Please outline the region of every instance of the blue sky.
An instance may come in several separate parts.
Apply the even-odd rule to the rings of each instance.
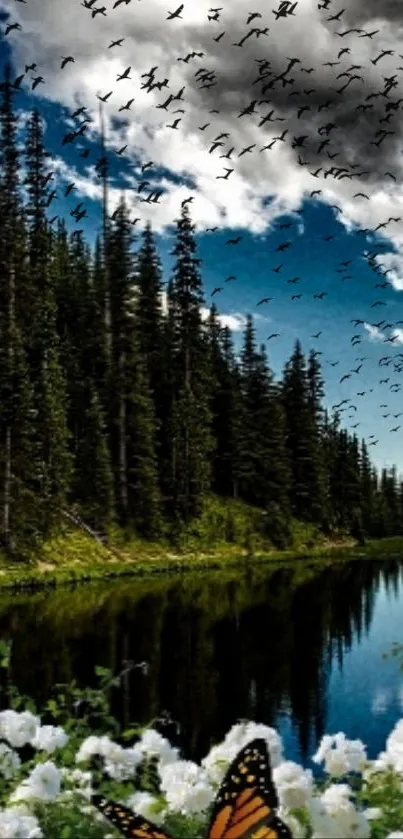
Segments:
[[[80,225],[92,241],[100,225],[100,181],[93,166],[100,156],[98,95],[113,93],[104,107],[108,153],[111,163],[110,212],[124,190],[138,232],[146,220],[152,220],[167,280],[171,264],[173,225],[183,199],[192,196],[191,215],[197,227],[207,310],[213,299],[239,346],[246,314],[253,312],[259,344],[273,333],[281,333],[267,342],[269,362],[279,375],[298,336],[306,352],[313,348],[321,352],[327,407],[348,399],[342,422],[363,437],[380,441],[369,452],[378,467],[395,463],[403,473],[403,418],[393,416],[403,410],[398,352],[403,352],[403,250],[402,129],[400,122],[403,65],[395,35],[399,16],[395,0],[386,0],[381,7],[372,0],[354,0],[346,11],[334,0],[298,0],[294,13],[277,16],[282,4],[275,0],[270,8],[260,0],[231,0],[216,14],[206,2],[185,2],[180,18],[166,20],[177,4],[163,0],[126,0],[114,8],[113,0],[105,0],[105,15],[91,12],[102,7],[99,0],[88,9],[78,0],[67,5],[61,0],[3,0],[0,16],[2,66],[9,59],[15,79],[24,72],[25,64],[38,63],[35,71],[26,71],[16,98],[22,124],[31,107],[38,106],[44,118],[57,196],[48,214],[65,216],[72,230],[77,226],[68,213],[82,200],[89,216]],[[82,123],[70,115],[83,104],[91,118],[85,135],[63,146],[62,137]],[[167,87],[142,88],[149,70],[157,64],[153,84],[168,79]],[[156,205],[139,201],[155,188],[164,192]],[[156,107],[183,87],[183,96],[163,110]],[[204,53],[185,62],[176,60],[193,51]],[[226,166],[234,170],[226,180],[216,180]],[[32,78],[42,75],[45,82],[32,91]],[[68,199],[63,196],[69,182],[76,184]],[[209,87],[195,74],[203,67]],[[61,70],[61,56],[75,57]],[[109,48],[112,39],[124,38],[122,45]],[[219,134],[223,145],[209,151]],[[295,139],[305,136],[303,148],[295,147]],[[262,297],[273,297],[271,303],[256,305]],[[141,166],[152,159],[154,165],[142,173]],[[116,80],[130,66],[129,79]],[[226,244],[228,239],[242,237],[237,245]],[[118,112],[133,97],[129,111]],[[240,151],[251,144],[252,150],[240,156]],[[235,147],[228,160],[219,158]],[[84,148],[89,150],[88,158],[79,157]],[[149,181],[138,194],[140,180]],[[236,45],[255,28],[240,48]],[[178,129],[167,127],[179,118]],[[8,24],[21,26],[6,33]],[[390,366],[378,365],[383,356]],[[251,11],[256,17],[247,25]]]

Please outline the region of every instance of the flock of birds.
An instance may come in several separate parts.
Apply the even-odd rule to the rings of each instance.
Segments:
[[[299,166],[306,168],[313,180],[358,181],[372,173],[357,162],[347,162],[342,147],[343,129],[336,120],[337,108],[345,91],[353,84],[365,86],[365,66],[355,62],[354,55],[355,39],[373,40],[380,30],[366,30],[354,27],[341,29],[346,10],[341,9],[333,13],[334,0],[322,0],[316,5],[326,23],[335,25],[335,34],[340,40],[340,48],[322,65],[334,70],[334,86],[330,97],[318,98],[318,88],[309,79],[314,78],[318,68],[303,66],[298,56],[286,57],[282,68],[276,72],[271,58],[254,57],[255,77],[251,83],[254,97],[238,111],[237,120],[257,119],[256,127],[270,129],[272,123],[290,123],[260,147],[252,143],[238,150],[231,142],[231,134],[227,131],[212,132],[207,144],[207,153],[227,163],[215,179],[227,181],[236,169],[236,159],[253,154],[268,154],[276,144],[287,144],[294,152]],[[378,151],[396,131],[394,126],[403,102],[403,98],[393,98],[403,66],[398,66],[392,75],[382,77],[380,89],[363,95],[355,108],[357,121],[362,116],[368,120],[368,144]],[[153,66],[139,75],[141,90],[167,92],[155,107],[172,118],[165,127],[178,131],[186,111],[185,85],[175,92],[169,92],[171,81],[169,77],[158,78],[159,66]],[[392,348],[400,342],[399,326],[403,326],[403,320],[392,323],[384,320],[369,324],[364,319],[353,319],[354,332],[350,339],[351,347],[361,344],[362,334],[355,331],[361,325],[378,331],[378,337]],[[141,164],[134,206],[158,204],[165,191],[154,187],[150,175],[155,163],[151,159]],[[239,40],[231,41],[231,48],[242,50],[250,39],[269,38],[271,30],[260,12],[249,11],[244,22],[247,29]],[[403,372],[403,352],[394,352],[379,359],[379,367],[389,367],[389,376],[378,380],[391,394],[400,392],[402,385],[394,376]],[[62,137],[62,146],[83,141],[89,124],[93,121],[87,106],[82,105],[69,114],[75,127]],[[391,287],[386,275],[391,272],[379,262],[379,247],[362,254],[376,278],[375,290]],[[226,17],[223,6],[207,10],[207,24],[212,26],[212,39],[217,45],[231,37],[226,29],[221,30],[221,20]],[[16,91],[29,81],[32,92],[47,80],[37,73],[38,65],[34,62],[26,66],[11,84]],[[200,90],[220,89],[220,79],[213,67],[203,66],[196,69],[193,77]],[[270,24],[298,16],[298,2],[280,0],[277,7],[270,10]],[[288,98],[296,103],[292,127],[284,108],[278,112],[270,97],[289,88]],[[350,423],[359,407],[347,397],[331,407],[341,414],[344,410],[353,430],[360,426],[360,422]],[[176,57],[176,61],[191,67],[204,58],[208,64],[208,55],[202,50],[192,50],[185,55]],[[81,0],[91,19],[108,16],[107,7],[97,5],[98,0]],[[384,231],[391,224],[397,224],[403,220],[397,215],[380,222],[374,229],[357,229],[356,234],[362,236]],[[352,259],[340,260],[334,269],[342,282],[353,279],[351,268]],[[367,357],[359,356],[355,367],[341,374],[339,384],[359,376]],[[186,9],[183,3],[172,11],[167,11],[166,19],[174,29],[176,20],[186,20]],[[206,122],[196,128],[201,134],[208,137],[207,129],[213,128],[213,116],[221,114],[218,107],[210,107]],[[48,208],[57,197],[68,198],[77,185],[73,182],[67,184],[62,197],[53,188],[48,195]],[[293,290],[301,281],[300,275],[285,280],[291,288],[290,301],[300,300],[305,293]],[[108,157],[105,153],[94,164],[99,179],[107,176]],[[69,213],[77,224],[88,215],[82,200]],[[375,52],[370,61],[375,68],[394,51],[383,49]],[[381,402],[382,418],[399,419],[403,412],[393,413],[387,402]],[[3,34],[6,38],[14,31],[23,31],[22,23],[15,21],[6,24]],[[114,53],[122,47],[125,37],[111,40],[105,49]],[[116,109],[120,115],[131,110],[135,97],[131,96]],[[132,80],[132,66],[117,75],[116,84]],[[60,59],[60,72],[75,62],[74,55],[62,55]],[[293,239],[286,239],[274,249],[282,255],[292,247]],[[116,90],[96,94],[102,106],[110,101]],[[282,262],[269,270],[281,278],[287,269],[286,262]],[[78,157],[86,159],[93,153],[92,147],[79,145]],[[370,194],[357,188],[353,200],[370,200]],[[312,136],[313,118],[323,114],[323,121],[317,128],[317,136]],[[244,237],[240,235],[226,240],[226,246],[238,246]],[[114,0],[112,13],[122,5],[128,6],[133,0]],[[311,200],[320,199],[323,190],[316,188],[308,193]],[[274,298],[265,296],[257,302],[257,307],[270,304]],[[370,304],[373,309],[387,305],[383,299],[376,299]],[[395,183],[397,179],[393,172],[387,171],[380,175]],[[321,302],[329,292],[319,291],[311,296]],[[373,388],[356,391],[357,399],[373,392]],[[307,121],[300,134],[294,127],[302,118]],[[279,223],[278,230],[289,230],[293,221]],[[182,207],[198,199],[192,195],[180,202]],[[128,145],[114,150],[117,156],[125,155]],[[223,292],[226,285],[213,288],[212,297]],[[385,106],[380,114],[375,112],[375,100]],[[267,337],[267,342],[279,338],[282,333],[274,332]],[[312,155],[320,156],[321,165],[312,164]],[[398,432],[402,425],[391,424],[390,433]],[[377,445],[376,435],[369,435],[369,445]],[[335,138],[341,128],[341,147],[336,145]],[[378,119],[375,126],[367,119],[372,113]],[[324,242],[330,242],[335,236],[330,234],[322,237]],[[130,220],[133,226],[142,220],[140,215]],[[331,204],[335,214],[341,214],[341,207]],[[225,283],[237,280],[235,274],[225,278]],[[335,367],[341,362],[325,359],[330,366]],[[46,179],[49,183],[56,174],[52,170]],[[218,226],[207,228],[206,232],[214,234]],[[310,337],[320,340],[323,330]],[[259,111],[262,105],[268,106],[266,114]],[[59,216],[55,215],[48,220],[52,225]],[[76,228],[73,234],[77,236],[83,231]],[[30,0],[15,0],[25,5]]]

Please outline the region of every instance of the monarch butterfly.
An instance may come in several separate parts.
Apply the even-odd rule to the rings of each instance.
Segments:
[[[206,839],[292,839],[292,835],[286,824],[274,814],[279,805],[277,793],[273,783],[267,746],[263,739],[254,739],[242,749],[230,766],[218,792],[211,817]],[[120,831],[123,835],[132,839],[173,839],[168,834],[142,816],[135,815],[130,809],[108,800],[101,795],[93,795],[91,801]]]

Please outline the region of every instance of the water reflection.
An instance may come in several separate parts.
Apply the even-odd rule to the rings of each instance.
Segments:
[[[174,728],[166,732],[182,749],[186,756],[199,760],[238,718],[248,718],[278,726],[285,740],[287,757],[306,762],[324,731],[345,730],[349,736],[360,736],[372,751],[383,747],[382,739],[402,713],[403,679],[395,662],[382,662],[381,654],[394,640],[403,640],[400,615],[403,601],[402,567],[397,561],[356,561],[325,568],[301,563],[269,570],[253,566],[245,571],[218,572],[178,579],[125,580],[50,593],[0,598],[0,636],[13,638],[12,677],[22,692],[42,701],[49,696],[52,684],[76,679],[81,685],[95,684],[93,670],[95,663],[119,671],[123,660],[148,661],[148,675],[137,669],[127,674],[115,701],[116,713],[123,722],[146,722],[166,709],[181,726],[179,737]]]

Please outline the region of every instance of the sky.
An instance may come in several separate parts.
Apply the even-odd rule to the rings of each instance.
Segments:
[[[170,271],[175,219],[179,217],[182,201],[190,197],[205,291],[205,318],[213,300],[239,348],[247,313],[254,315],[258,343],[266,343],[270,366],[279,377],[298,337],[305,352],[318,351],[325,382],[325,408],[341,404],[342,424],[369,442],[371,458],[378,468],[395,464],[403,474],[403,303],[403,124],[399,115],[403,106],[403,55],[398,54],[403,31],[401,0],[350,0],[344,9],[341,0],[224,0],[221,8],[201,0],[186,0],[181,8],[172,0],[0,0],[0,74],[10,61],[22,129],[32,107],[41,111],[55,194],[47,215],[65,217],[71,231],[79,227],[70,213],[81,201],[88,214],[78,225],[92,242],[101,226],[101,181],[95,166],[100,157],[100,97],[106,98],[103,108],[107,152],[110,161],[109,214],[125,194],[137,239],[146,221],[152,221],[166,279]],[[85,125],[82,133],[63,145],[63,138]],[[66,187],[74,182],[74,189],[65,197]],[[86,109],[73,119],[75,109]]]

